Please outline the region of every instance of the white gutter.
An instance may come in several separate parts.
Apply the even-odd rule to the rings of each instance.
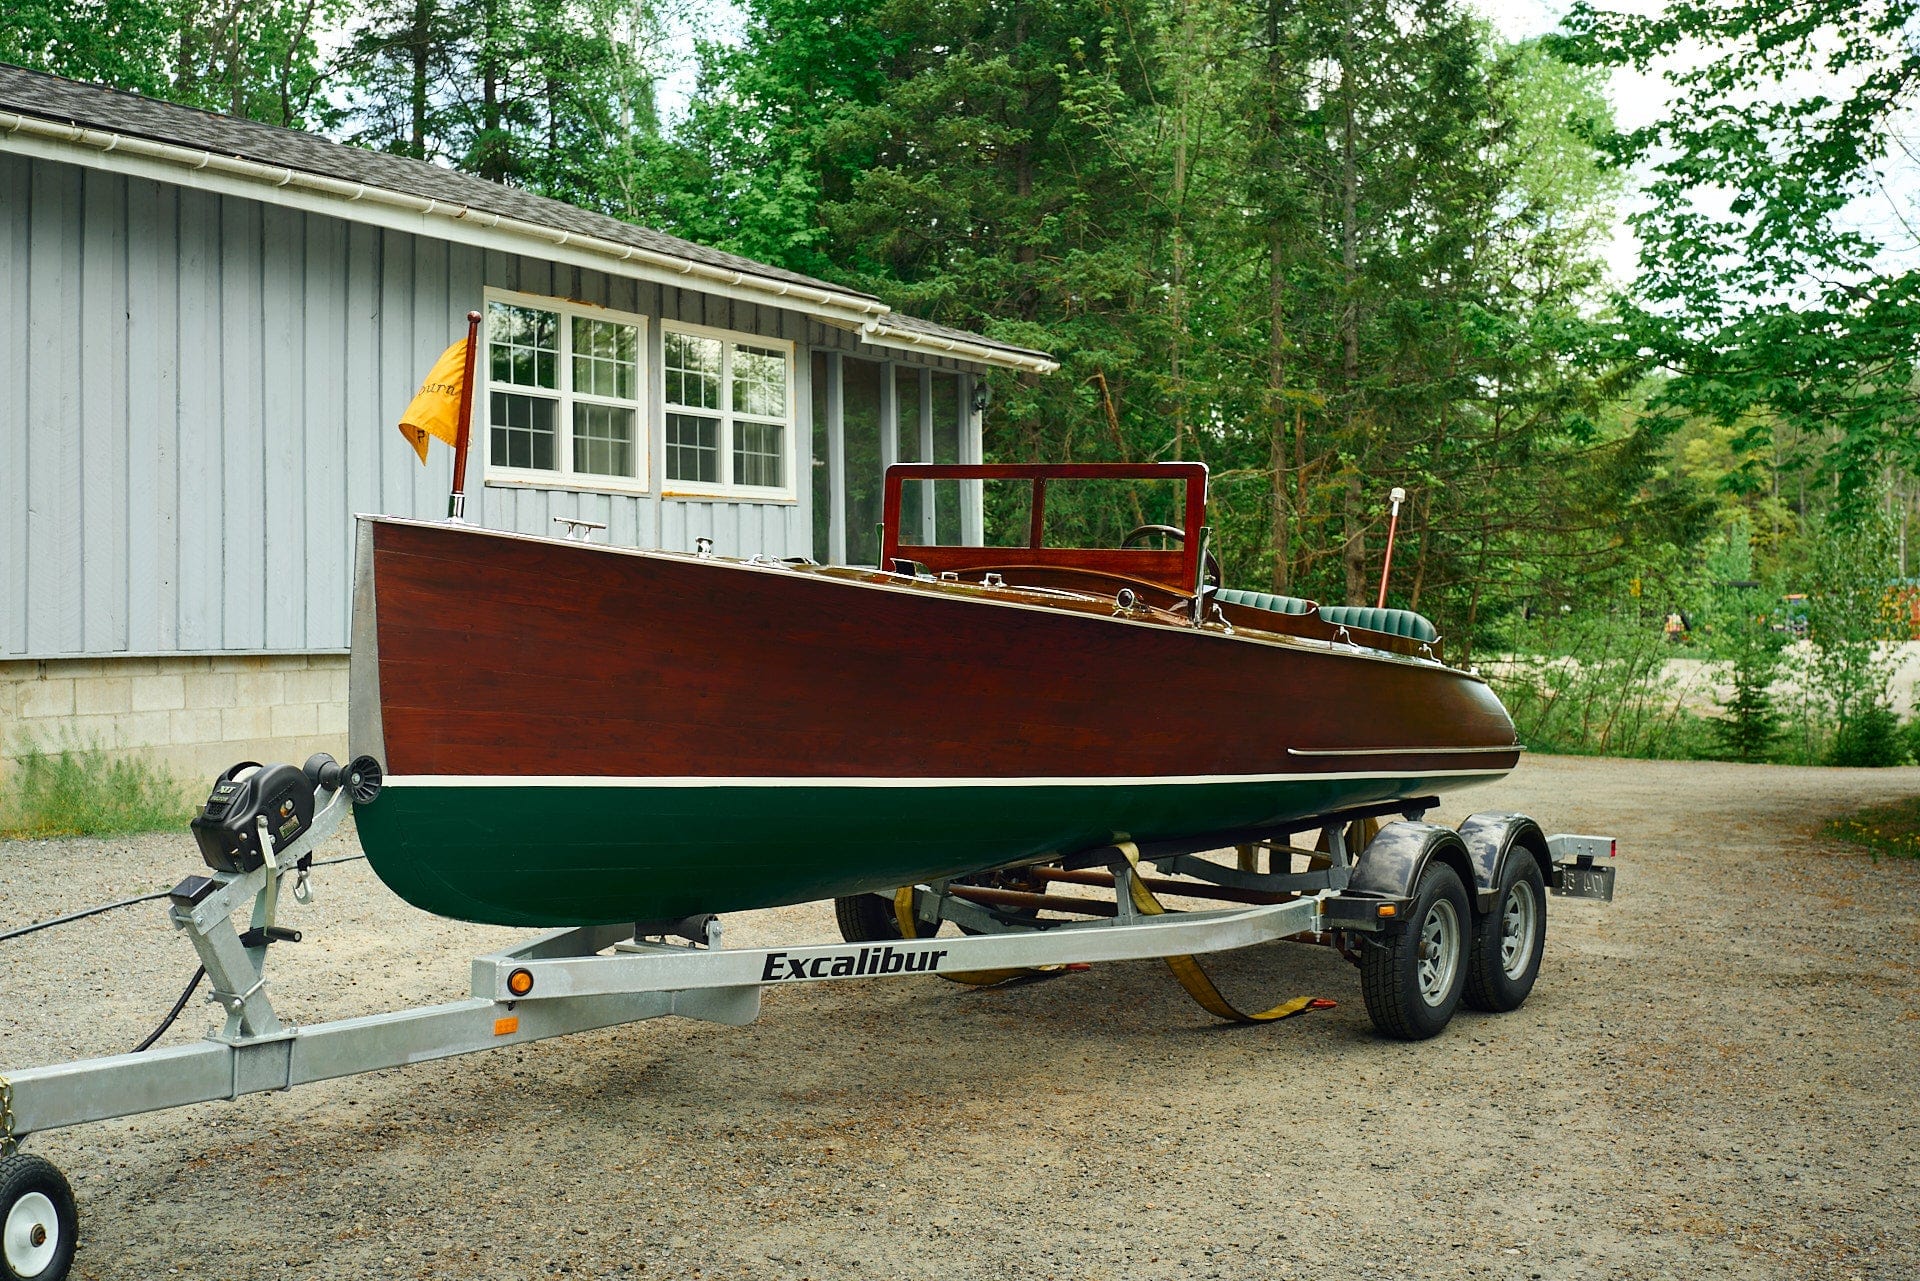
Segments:
[[[252,183],[307,192],[334,200],[383,206],[429,217],[486,228],[514,239],[571,250],[596,258],[653,268],[655,272],[719,285],[722,292],[746,294],[765,304],[791,307],[796,301],[860,324],[892,309],[877,300],[716,266],[673,255],[488,213],[463,204],[451,203],[230,156],[0,111],[0,129],[7,133],[105,153],[121,153],[200,173],[210,171]]]
[[[1036,354],[1014,351],[974,342],[890,326],[883,315],[858,326],[864,341],[871,345],[917,351],[932,351],[971,361],[1040,374],[1050,374],[1059,368],[1058,362]]]

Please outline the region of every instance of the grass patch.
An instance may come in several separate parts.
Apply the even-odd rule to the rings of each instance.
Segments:
[[[195,810],[180,782],[169,770],[138,757],[112,757],[96,746],[28,750],[0,782],[0,837],[41,837],[71,835],[109,835],[144,832],[184,826]]]
[[[1825,834],[1866,849],[1877,857],[1882,854],[1900,857],[1920,858],[1920,798],[1915,798],[1875,807],[1829,821],[1824,828]]]

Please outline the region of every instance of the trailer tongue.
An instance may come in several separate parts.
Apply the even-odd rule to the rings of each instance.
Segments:
[[[1546,892],[1611,899],[1614,845],[1608,837],[1546,837],[1532,820],[1513,814],[1474,815],[1458,832],[1418,820],[1437,802],[1431,796],[1341,811],[1281,827],[1084,850],[1026,871],[1028,889],[950,882],[905,886],[885,907],[897,924],[886,938],[885,915],[842,910],[841,921],[865,922],[846,943],[764,948],[725,948],[716,916],[554,930],[474,961],[469,999],[302,1027],[285,1023],[274,1010],[264,979],[270,945],[301,938],[279,922],[283,887],[305,904],[314,850],[337,829],[351,803],[369,804],[383,787],[377,762],[365,757],[345,767],[320,754],[303,767],[240,765],[222,775],[193,827],[208,872],[186,878],[169,894],[169,918],[196,950],[225,1023],[197,1043],[0,1073],[0,1281],[60,1281],[69,1274],[77,1241],[77,1213],[68,1180],[47,1161],[18,1152],[21,1141],[42,1131],[222,1099],[670,1015],[736,1025],[754,1021],[766,985],[923,974],[975,981],[1094,961],[1165,958],[1201,1002],[1221,1017],[1262,1018],[1314,1007],[1303,999],[1251,1017],[1202,995],[1192,957],[1290,938],[1336,945],[1360,967],[1368,1013],[1387,1036],[1418,1040],[1441,1032],[1461,1001],[1495,1012],[1516,1009],[1531,991],[1544,946]],[[1155,891],[1227,904],[1203,910],[1163,911]],[[1397,816],[1356,853],[1347,835],[1365,822]],[[1051,893],[1057,885],[1114,890],[1111,899]],[[1319,829],[1320,851],[1294,850],[1287,837]],[[1231,845],[1238,850],[1233,865],[1200,856]],[[945,921],[969,931],[958,937],[932,937]],[[245,931],[232,919],[250,909]]]

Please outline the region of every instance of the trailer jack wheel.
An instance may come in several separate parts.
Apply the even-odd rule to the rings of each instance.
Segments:
[[[54,1165],[38,1157],[16,1154],[0,1161],[0,1281],[62,1281],[69,1276],[77,1238],[77,1209],[69,1183]]]
[[[1435,861],[1421,873],[1407,921],[1375,947],[1361,951],[1363,992],[1368,1012],[1378,1032],[1402,1040],[1428,1039],[1443,1030],[1459,1005],[1468,969],[1467,943],[1472,926],[1471,908],[1464,885],[1453,868]]]

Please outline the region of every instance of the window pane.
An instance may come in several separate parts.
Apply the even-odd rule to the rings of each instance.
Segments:
[[[881,518],[880,398],[884,366],[876,362],[843,358],[843,419],[845,475],[846,555],[850,565],[878,565],[879,549],[877,526]]]
[[[497,302],[489,303],[487,334],[492,381],[548,389],[557,389],[559,316],[554,312]]]
[[[573,390],[578,393],[632,400],[635,396],[638,340],[636,326],[575,316],[572,320],[573,365]]]
[[[825,353],[815,352],[811,359],[812,454],[811,466],[812,490],[813,557],[824,563],[831,560],[831,503],[832,481],[829,458],[828,379],[829,359]]]
[[[733,359],[733,412],[769,417],[785,418],[787,414],[787,360],[782,352],[736,344]]]
[[[897,440],[896,459],[901,462],[926,462],[921,450],[921,370],[896,366],[895,377]],[[926,482],[908,482],[902,485],[899,540],[904,545],[916,545],[926,541],[923,501]]]
[[[902,462],[917,462],[930,461],[921,453],[921,370],[896,366],[895,372],[897,439],[896,460]]]
[[[719,419],[670,412],[666,417],[666,474],[669,479],[708,483],[719,483]]]
[[[634,476],[635,413],[629,408],[575,403],[573,419],[573,467],[576,472],[629,477]]]
[[[721,361],[723,346],[719,340],[668,331],[663,336],[664,396],[669,404],[716,410],[721,409]]]
[[[734,431],[733,472],[734,483],[740,485],[779,487],[784,483],[782,451],[784,434],[784,426],[746,421],[736,421]]]
[[[957,376],[935,371],[931,376],[933,463],[959,463],[960,431],[960,411]],[[953,481],[934,486],[934,498],[936,525],[936,543],[940,545],[959,545],[962,535],[961,508],[961,486]]]
[[[527,469],[554,470],[554,401],[541,397],[496,391],[490,395],[489,412],[491,460],[495,465]]]

